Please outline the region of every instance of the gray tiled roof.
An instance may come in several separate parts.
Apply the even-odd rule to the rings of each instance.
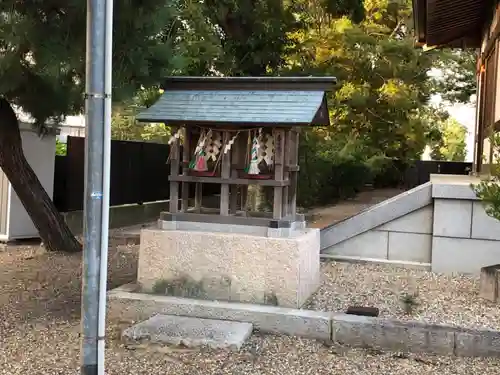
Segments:
[[[152,106],[138,115],[137,119],[142,122],[189,123],[206,123],[277,124],[304,125],[314,124],[318,111],[323,116],[319,123],[324,124],[327,120],[328,112],[324,101],[325,92],[312,90],[303,91],[267,90],[170,90],[164,92],[158,101]]]

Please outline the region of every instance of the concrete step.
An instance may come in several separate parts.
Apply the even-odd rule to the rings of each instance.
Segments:
[[[156,315],[151,318],[135,325],[123,331],[122,338],[135,341],[144,340],[148,340],[154,343],[159,343],[175,345],[183,345],[189,347],[205,346],[215,349],[224,349],[239,350],[243,344],[251,334],[253,330],[253,324],[231,321],[217,320],[167,315]]]

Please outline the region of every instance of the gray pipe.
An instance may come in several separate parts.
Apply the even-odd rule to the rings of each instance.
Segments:
[[[106,0],[105,39],[105,63],[104,74],[105,78],[104,83],[105,94],[104,121],[103,152],[103,185],[102,216],[101,245],[101,258],[99,288],[99,297],[98,336],[104,339],[106,331],[106,313],[107,279],[108,247],[109,223],[110,183],[111,140],[112,88],[112,62],[113,20],[113,0]],[[105,339],[98,340],[98,375],[105,375]]]
[[[81,374],[86,375],[98,375],[98,368],[99,294],[99,290],[101,255],[102,208],[103,188],[103,153],[105,92],[104,87],[105,78],[104,74],[105,58],[104,54],[105,40],[105,0],[87,0],[87,35],[86,58],[86,91],[85,96],[86,134],[84,214],[84,239],[82,289],[82,353]]]

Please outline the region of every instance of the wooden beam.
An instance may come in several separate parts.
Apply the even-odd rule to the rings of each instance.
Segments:
[[[275,153],[274,162],[275,174],[274,178],[276,182],[284,182],[285,146],[285,131],[281,129],[278,129],[274,131],[275,137]],[[283,216],[283,186],[274,186],[273,219],[281,219]]]
[[[267,180],[251,179],[245,179],[239,178],[235,179],[231,178],[213,177],[186,176],[179,175],[177,176],[170,176],[169,179],[171,181],[184,182],[182,181],[193,182],[234,185],[255,185],[277,187],[281,187],[290,185],[290,181],[276,181],[271,179]]]
[[[297,171],[290,171],[289,192],[288,204],[289,206],[288,211],[288,215],[292,216],[296,216],[297,212],[296,201],[297,193],[298,169],[297,167]],[[291,165],[297,165],[298,163],[299,137],[299,133],[294,128],[291,132],[289,148],[290,152],[290,161]]]
[[[195,211],[200,212],[201,212],[202,208],[202,196],[203,198],[202,187],[203,189],[202,183],[197,182],[195,185]]]
[[[496,45],[497,40],[500,36],[500,22],[498,22],[495,27],[490,36],[486,44],[485,49],[481,55],[480,56],[481,60],[484,61],[488,58],[493,51]],[[487,23],[487,27],[489,30],[491,23]]]
[[[238,179],[238,168],[244,168],[242,161],[242,155],[244,151],[240,146],[240,138],[244,135],[238,134],[236,139],[230,151],[231,155],[231,169],[230,173],[231,179]],[[238,194],[239,186],[231,183],[230,190],[230,214],[235,214],[238,208]]]
[[[283,179],[288,181],[290,177],[290,171],[289,167],[291,164],[291,151],[290,153],[291,135],[292,133],[290,129],[285,131],[284,138],[284,162]],[[282,203],[283,211],[283,216],[289,215],[289,186],[285,186],[283,189]]]
[[[230,133],[224,130],[223,135],[223,146],[220,152],[222,153],[221,168],[221,179],[230,179],[231,167],[231,153],[224,153],[224,148],[230,140]],[[229,183],[222,183],[221,186],[220,209],[221,216],[229,216]]]
[[[192,127],[185,127],[183,146],[182,159],[182,174],[187,175],[189,171],[189,163],[191,156],[191,149]],[[189,182],[183,182],[181,192],[182,196],[181,207],[181,212],[186,212],[189,207]]]
[[[179,175],[180,149],[178,142],[174,142],[171,146],[170,173],[170,200],[169,205],[171,213],[178,213],[179,203],[179,182],[171,179],[176,177]],[[171,130],[175,133],[178,129],[174,128]]]

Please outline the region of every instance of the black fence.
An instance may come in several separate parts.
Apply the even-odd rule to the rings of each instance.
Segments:
[[[412,188],[430,181],[430,175],[433,174],[467,175],[472,171],[472,163],[470,162],[433,161],[416,161],[414,164],[409,166],[405,173],[405,186]]]
[[[110,205],[138,204],[169,199],[169,166],[167,162],[169,151],[169,145],[143,142],[113,140],[111,146]],[[54,203],[60,212],[65,212],[83,210],[84,188],[85,138],[75,137],[67,137],[67,156],[56,156],[55,163],[54,194]],[[445,174],[468,175],[472,167],[472,163],[439,161],[415,161],[408,164],[395,160],[389,168],[375,178],[372,184],[376,187],[404,186],[409,189],[428,182],[431,174]],[[219,194],[219,185],[207,184],[203,191],[204,196]],[[190,190],[190,196],[194,197],[194,185]]]
[[[388,187],[403,186],[408,189],[412,188],[430,181],[430,174],[468,175],[472,168],[472,162],[466,162],[432,161],[424,161],[420,160],[408,162],[402,162],[398,160],[394,160],[381,174],[377,176],[373,182],[375,187]]]
[[[169,151],[169,145],[129,141],[117,141],[113,140],[111,146],[110,187],[110,205],[139,204],[161,200],[169,199],[169,166],[167,162]],[[85,138],[74,137],[68,137],[67,144],[67,156],[56,156],[55,165],[54,196],[54,203],[60,212],[83,210],[84,191]]]

